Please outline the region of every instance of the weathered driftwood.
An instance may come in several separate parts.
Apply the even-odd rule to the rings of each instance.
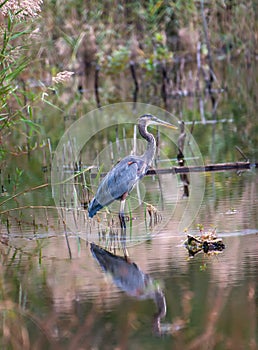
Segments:
[[[236,170],[238,171],[243,170],[247,170],[252,168],[256,168],[258,167],[258,163],[242,162],[235,162],[231,163],[226,163],[210,164],[202,166],[177,166],[169,168],[155,169],[149,169],[146,175],[167,174],[173,173],[178,174],[196,172],[204,172],[221,171]]]
[[[233,162],[231,163],[226,163],[210,164],[202,166],[175,166],[168,168],[151,169],[147,172],[146,176],[160,175],[167,174],[185,174],[195,172],[208,172],[231,171],[240,171],[249,170],[253,168],[258,168],[258,163],[244,162]],[[95,173],[91,173],[91,177],[94,178],[98,175]],[[104,173],[101,173],[100,177],[104,177],[107,173],[103,172]]]

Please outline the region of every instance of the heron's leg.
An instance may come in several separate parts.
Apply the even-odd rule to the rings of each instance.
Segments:
[[[119,214],[120,224],[122,229],[126,229],[125,219],[124,215],[125,201],[125,197],[127,196],[123,196],[120,203],[120,207]]]
[[[127,250],[126,243],[126,229],[121,227],[120,243],[121,243],[122,250],[124,254],[124,257],[126,261],[129,261],[129,254]]]

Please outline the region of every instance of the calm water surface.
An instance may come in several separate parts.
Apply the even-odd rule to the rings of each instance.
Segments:
[[[5,225],[2,225],[1,254],[1,315],[3,348],[9,348],[10,343],[15,348],[22,342],[23,348],[98,349],[206,349],[255,349],[258,341],[257,286],[258,276],[257,173],[249,171],[239,176],[232,172],[208,175],[205,197],[196,222],[193,222],[189,230],[191,234],[197,233],[196,226],[200,222],[207,231],[217,226],[217,235],[223,238],[226,248],[221,254],[208,256],[201,253],[192,259],[188,259],[188,251],[181,245],[186,236],[184,232],[179,232],[175,217],[168,220],[165,226],[149,229],[149,239],[135,246],[128,236],[130,262],[134,262],[143,273],[149,275],[154,282],[155,287],[162,291],[166,300],[167,312],[158,324],[155,320],[158,310],[158,305],[150,292],[142,301],[136,296],[128,295],[137,277],[131,278],[125,271],[121,273],[128,286],[127,293],[117,286],[110,272],[105,274],[91,252],[89,242],[93,240],[105,246],[109,244],[118,255],[123,254],[117,237],[105,243],[94,234],[87,241],[68,231],[66,237],[60,223],[60,233],[39,226],[35,234],[31,233],[31,227],[23,227],[22,231],[13,223],[8,236]],[[162,211],[163,220],[170,215],[167,211]],[[222,190],[223,185],[227,183],[227,190]]]

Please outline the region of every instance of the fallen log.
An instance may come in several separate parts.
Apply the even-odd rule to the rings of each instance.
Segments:
[[[236,170],[237,171],[243,171],[258,168],[258,163],[256,162],[253,163],[249,162],[233,162],[231,163],[224,163],[210,164],[202,166],[174,166],[167,168],[149,169],[146,174],[146,176],[160,175],[167,174],[184,174],[196,172],[195,173],[209,172],[230,171]],[[89,171],[90,177],[95,179],[97,176],[104,177],[107,173],[103,171],[100,175],[90,170],[96,169],[98,167],[90,166],[82,170],[75,167],[73,171],[75,175],[71,177],[78,176],[81,172]],[[71,173],[70,166],[64,166],[64,171]]]
[[[258,168],[258,163],[242,162],[235,162],[231,163],[226,163],[210,164],[202,166],[177,166],[169,168],[151,169],[149,169],[146,175],[169,174],[180,174],[184,173],[201,172],[225,171],[234,170],[240,171],[241,170],[249,170],[253,168]]]

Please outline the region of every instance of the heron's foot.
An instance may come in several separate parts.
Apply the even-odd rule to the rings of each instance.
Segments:
[[[119,212],[121,213],[119,213],[119,217],[121,228],[122,229],[126,229],[125,217],[124,213]]]

